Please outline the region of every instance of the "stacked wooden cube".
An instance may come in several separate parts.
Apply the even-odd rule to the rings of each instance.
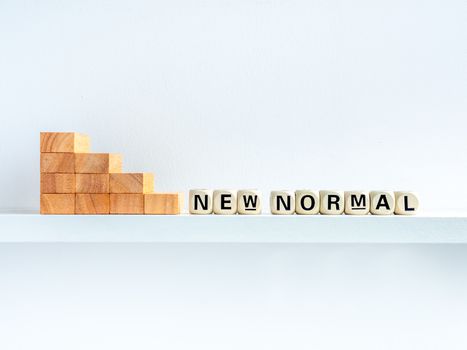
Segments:
[[[154,175],[150,173],[122,173],[122,158],[120,154],[102,153],[90,153],[90,140],[88,136],[79,133],[55,132],[42,132],[40,136],[40,169],[41,173],[40,186],[40,214],[180,214],[183,201],[181,193],[154,193]]]

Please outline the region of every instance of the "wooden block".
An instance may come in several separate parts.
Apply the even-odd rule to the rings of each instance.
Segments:
[[[370,212],[375,215],[390,215],[394,213],[395,207],[395,201],[394,192],[390,191],[370,191]]]
[[[345,194],[345,214],[350,215],[368,215],[370,208],[370,203],[369,192],[365,191],[345,191],[344,196]]]
[[[75,173],[96,173],[100,174],[113,173],[121,173],[122,169],[122,159],[121,155],[117,154],[101,153],[76,153],[75,156]]]
[[[296,214],[303,215],[315,215],[319,213],[320,205],[320,201],[319,192],[313,190],[306,189],[302,190],[295,190],[295,210]]]
[[[89,152],[90,144],[90,140],[88,136],[79,133],[67,132],[40,132],[40,152],[47,152],[84,153]]]
[[[40,193],[52,194],[56,193],[58,194],[75,193],[75,174],[70,174],[48,173],[41,173],[40,178]]]
[[[76,193],[109,193],[109,174],[76,174]]]
[[[419,205],[419,201],[416,194],[410,191],[395,191],[395,214],[400,215],[414,215],[417,213]]]
[[[110,214],[144,214],[144,194],[110,194]]]
[[[75,214],[110,214],[110,194],[91,194],[87,193],[85,194],[76,194],[75,205]]]
[[[40,169],[41,173],[74,173],[74,153],[41,153],[40,158]]]
[[[152,193],[154,190],[154,175],[151,173],[123,173],[119,174],[110,174],[110,193],[137,193],[141,194],[146,193]]]
[[[262,208],[262,204],[261,193],[256,190],[239,190],[237,194],[237,208],[238,214],[245,215],[256,215],[261,214]]]
[[[324,190],[319,192],[320,194],[320,213],[326,215],[341,215],[344,211],[344,192],[340,191],[330,190]]]
[[[183,193],[152,193],[150,194],[144,194],[144,214],[167,215],[176,215],[180,214],[183,206]]]
[[[232,215],[237,213],[237,190],[230,190],[226,189],[224,190],[214,190],[213,195],[213,211],[215,214],[228,215]]]
[[[282,190],[280,191],[271,191],[270,198],[270,210],[272,214],[277,215],[289,215],[294,214],[295,210],[295,192],[287,190]]]
[[[40,194],[40,214],[75,214],[75,194]]]
[[[206,189],[194,189],[189,191],[189,212],[192,214],[201,215],[212,214],[213,210],[213,191]]]

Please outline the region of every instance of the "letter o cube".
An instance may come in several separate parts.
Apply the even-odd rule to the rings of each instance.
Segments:
[[[320,207],[320,200],[318,191],[308,190],[296,190],[295,193],[295,210],[296,214],[303,215],[315,215],[319,213]]]

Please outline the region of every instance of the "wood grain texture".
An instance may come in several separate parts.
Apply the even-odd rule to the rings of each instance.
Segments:
[[[40,214],[75,214],[75,194],[41,194],[40,199]]]
[[[121,155],[117,154],[101,153],[76,153],[75,156],[75,173],[94,173],[98,174],[117,173],[121,173],[122,169],[122,159]]]
[[[90,145],[90,141],[89,137],[83,134],[70,132],[40,132],[40,151],[43,152],[80,153],[84,153],[89,152]]]
[[[151,173],[122,173],[120,174],[110,174],[110,193],[150,193],[154,191],[154,175]]]
[[[40,173],[74,173],[74,153],[41,153],[40,158]]]
[[[110,214],[110,194],[86,194],[76,194],[75,207],[75,214]]]
[[[183,193],[151,193],[144,195],[144,210],[145,214],[164,215],[176,215],[180,214],[182,209],[183,203]]]
[[[43,173],[42,173],[40,177],[40,193],[54,194],[54,193],[58,194],[75,193],[75,175],[73,174],[44,173]]]
[[[109,174],[76,174],[76,193],[109,193]]]
[[[144,194],[110,194],[110,214],[144,214]]]

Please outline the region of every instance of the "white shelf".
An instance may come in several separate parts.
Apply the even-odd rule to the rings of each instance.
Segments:
[[[0,242],[186,242],[254,242],[267,243],[279,242],[288,243],[301,242],[330,243],[467,243],[467,217],[459,215],[443,216],[344,216],[274,216],[270,215],[250,216],[222,216],[212,215],[206,216],[184,215],[177,216],[111,215],[96,216],[60,215],[40,215],[36,213],[2,213],[0,217]]]

